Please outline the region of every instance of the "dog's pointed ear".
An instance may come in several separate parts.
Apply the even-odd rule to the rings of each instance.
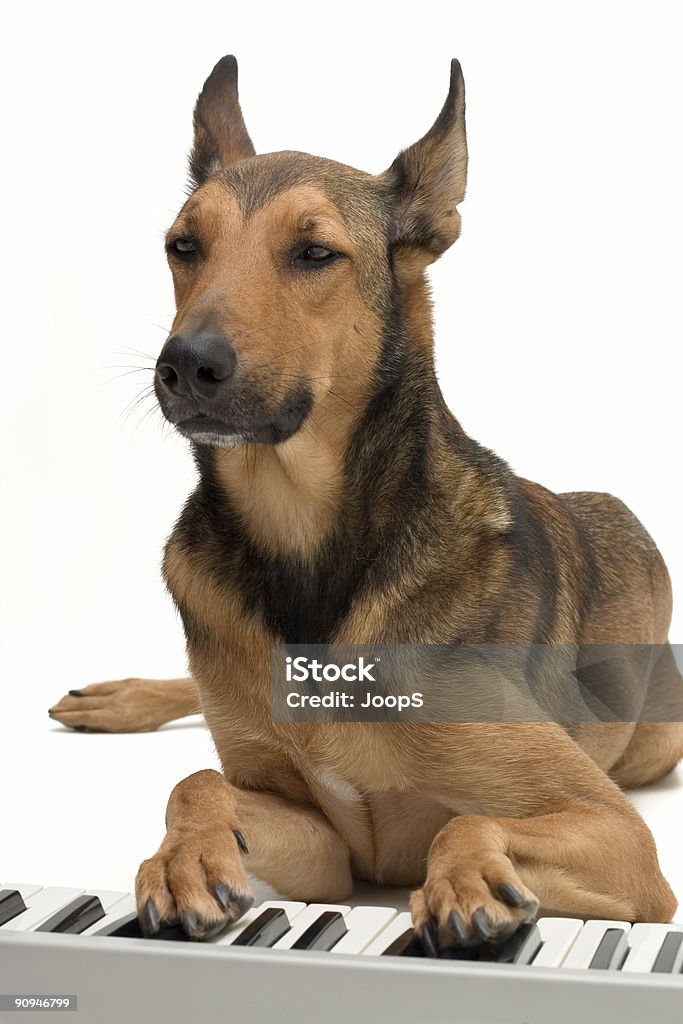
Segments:
[[[238,67],[236,58],[230,55],[222,58],[216,65],[206,81],[195,105],[193,120],[194,128],[194,140],[189,162],[191,178],[198,187],[220,168],[256,154],[244,122],[238,98]]]
[[[464,198],[467,173],[467,149],[465,123],[465,91],[460,63],[454,58],[451,63],[450,88],[444,105],[432,128],[415,144],[401,152],[383,177],[390,201],[390,244],[397,254],[408,249],[413,255],[411,262],[415,260],[425,266],[442,254],[460,235],[460,216],[456,208]]]

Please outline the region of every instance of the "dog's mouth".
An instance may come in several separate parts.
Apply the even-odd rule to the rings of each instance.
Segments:
[[[310,413],[313,403],[313,396],[306,387],[288,395],[275,413],[267,416],[261,403],[254,402],[248,413],[228,419],[209,411],[205,412],[193,410],[191,415],[180,418],[169,416],[162,403],[162,409],[181,435],[195,443],[223,447],[232,447],[246,443],[275,444],[288,440],[299,430]]]

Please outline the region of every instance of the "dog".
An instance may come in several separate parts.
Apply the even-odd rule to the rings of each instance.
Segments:
[[[658,660],[659,683],[677,688],[681,681],[667,639],[672,600],[668,571],[651,537],[623,503],[606,493],[555,493],[514,475],[503,461],[468,437],[446,406],[435,377],[430,297],[425,271],[460,235],[467,170],[464,84],[459,62],[452,61],[447,99],[431,129],[378,176],[296,151],[256,155],[239,106],[236,60],[228,55],[215,66],[196,103],[190,169],[193,189],[165,238],[178,310],[155,371],[155,391],[164,416],[191,444],[199,477],[166,546],[162,573],[184,624],[191,678],[162,681],[130,679],[73,690],[51,710],[52,718],[75,729],[143,731],[201,709],[212,734],[223,771],[203,770],[178,783],[168,801],[165,837],[157,853],[141,865],[135,882],[140,922],[147,936],[173,920],[193,939],[207,939],[241,916],[253,901],[247,873],[265,880],[287,899],[333,903],[347,898],[356,879],[412,888],[412,918],[428,956],[444,945],[503,940],[542,909],[566,915],[658,922],[670,921],[677,903],[659,868],[653,837],[622,791],[668,774],[683,754],[683,726],[666,721],[557,724],[553,722],[277,723],[270,708],[271,649],[277,643],[657,644],[669,655]]]

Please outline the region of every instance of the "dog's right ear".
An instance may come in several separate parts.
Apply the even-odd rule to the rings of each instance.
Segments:
[[[396,257],[422,268],[437,258],[458,238],[460,231],[460,215],[456,207],[464,198],[467,173],[467,147],[465,125],[465,89],[460,63],[454,59],[451,63],[449,92],[439,116],[429,131],[416,143],[400,153],[389,169],[381,177],[390,201],[391,217],[389,240]]]
[[[244,123],[238,97],[238,67],[236,57],[229,55],[222,58],[216,65],[205,83],[194,110],[194,141],[189,163],[192,180],[197,187],[223,167],[235,162],[255,155],[255,150]]]

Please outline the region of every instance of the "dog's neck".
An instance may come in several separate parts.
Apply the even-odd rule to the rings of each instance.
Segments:
[[[215,448],[211,454],[216,477],[253,542],[273,553],[296,554],[305,558],[312,556],[333,527],[343,495],[345,455],[359,413],[344,401],[329,394],[291,439],[276,445],[244,445],[233,448]]]

